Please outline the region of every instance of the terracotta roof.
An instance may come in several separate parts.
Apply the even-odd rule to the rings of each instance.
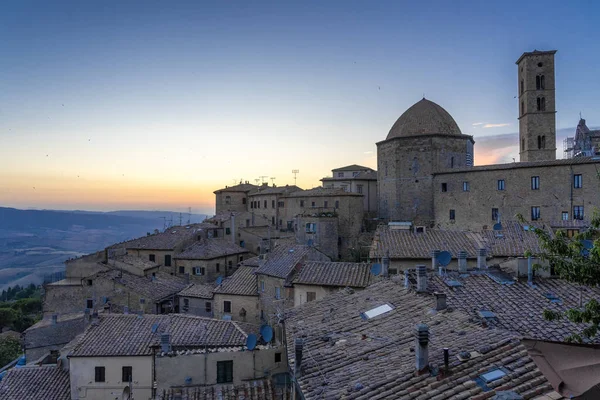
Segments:
[[[301,261],[329,260],[329,258],[314,248],[304,245],[287,245],[285,246],[277,246],[271,252],[266,254],[266,259],[259,261],[260,266],[256,269],[256,274],[260,274],[272,276],[285,279]]]
[[[269,378],[248,381],[241,385],[237,386],[220,384],[193,388],[170,389],[157,394],[157,400],[215,400],[232,399],[255,400],[271,400],[277,398],[276,390],[273,386]]]
[[[213,299],[213,294],[214,286],[206,284],[194,283],[189,286],[181,291],[178,295],[182,297],[190,297],[208,299]]]
[[[258,256],[243,260],[240,264],[242,266],[254,267],[258,267],[260,264],[261,258]]]
[[[430,290],[446,293],[448,305],[464,311],[479,321],[484,321],[488,325],[517,332],[525,337],[544,340],[564,341],[566,337],[574,333],[579,333],[586,325],[574,324],[565,319],[558,321],[546,321],[543,316],[543,311],[547,309],[562,312],[579,306],[579,287],[563,280],[538,278],[534,279],[534,287],[530,287],[527,282],[504,279],[511,275],[505,271],[506,275],[497,273],[502,269],[492,268],[482,271],[474,271],[467,275],[459,275],[455,272],[449,272],[447,278],[460,282],[462,286],[450,287],[436,274],[429,272]],[[600,298],[600,288],[593,288],[587,287],[582,289],[582,296],[584,304],[593,298]],[[496,315],[496,319],[482,319],[479,314],[481,310],[490,311]],[[502,284],[493,279],[495,275],[503,277],[499,280],[508,283]],[[600,342],[600,335],[593,342]]]
[[[542,161],[521,162],[517,162],[502,164],[495,164],[479,166],[442,170],[434,172],[433,175],[448,174],[458,173],[462,174],[466,172],[477,172],[495,170],[503,170],[523,168],[530,168],[554,166],[574,165],[583,164],[600,164],[600,158],[596,157],[577,157],[569,159],[562,159]]]
[[[110,261],[114,260],[128,264],[137,268],[144,271],[155,268],[160,265],[156,263],[143,258],[127,254],[119,255],[109,260],[108,265],[110,268]]]
[[[457,124],[450,114],[443,108],[437,104],[424,98],[412,106],[401,115],[389,131],[386,140],[394,138],[416,136],[433,134],[460,135],[462,134]]]
[[[356,175],[352,177],[346,177],[342,178],[334,177],[325,177],[320,180],[323,181],[337,181],[360,180],[377,180],[377,171],[361,171]]]
[[[369,285],[370,279],[370,269],[371,265],[364,263],[336,262],[317,262],[311,261],[303,264],[300,271],[297,276],[293,279],[293,283],[300,284],[327,286],[350,287],[363,288]]]
[[[172,348],[215,347],[221,347],[244,346],[246,342],[246,334],[233,322],[180,314],[158,315],[152,315],[111,314],[99,316],[99,322],[90,324],[68,357],[103,356],[147,356],[152,355],[151,346],[160,346],[161,333],[169,333]]]
[[[24,345],[27,350],[49,346],[63,345],[68,343],[75,338],[75,336],[83,332],[87,324],[84,318],[84,313],[65,314],[58,314],[56,324],[53,323],[51,316],[46,317],[24,331]]]
[[[333,172],[352,171],[374,171],[373,169],[368,167],[362,166],[355,164],[351,165],[350,165],[343,167],[337,168],[332,170]]]
[[[161,272],[157,272],[154,277],[150,277],[138,276],[124,271],[112,270],[111,271],[101,272],[95,275],[96,278],[110,280],[120,284],[126,287],[140,295],[144,298],[153,301],[157,301],[177,293],[184,289],[188,284],[185,279],[180,277]]]
[[[217,194],[223,192],[248,192],[252,190],[256,190],[259,186],[248,183],[242,183],[232,186],[226,186],[225,188],[219,189],[212,193]]]
[[[260,187],[255,191],[248,195],[250,196],[269,195],[282,194],[288,194],[297,191],[302,190],[301,188],[294,185],[286,186],[264,187]]]
[[[218,239],[203,239],[205,240],[198,241],[189,246],[180,253],[174,256],[175,259],[198,260],[205,260],[240,254],[244,254],[248,253],[248,250],[237,245],[225,239],[222,240]]]
[[[27,366],[8,370],[7,374],[0,381],[0,397],[4,400],[67,400],[71,399],[70,392],[70,383],[69,372],[62,369],[56,366]]]
[[[256,276],[254,273],[256,271],[256,267],[240,266],[233,275],[224,279],[221,285],[220,285],[213,291],[218,294],[226,294],[250,296],[258,296],[258,292]]]
[[[153,234],[110,246],[109,248],[142,249],[159,250],[172,250],[186,241],[194,238],[197,234],[199,230],[205,229],[210,227],[214,228],[215,227],[211,224],[202,223],[204,224],[195,224],[184,226],[172,227],[163,232],[157,234]]]
[[[298,191],[294,192],[282,197],[286,197],[290,198],[292,197],[296,198],[303,197],[326,197],[349,196],[363,196],[362,194],[347,192],[340,188],[334,188],[314,187],[316,188],[306,190]]]
[[[520,224],[513,222],[506,222],[502,224],[502,231],[486,230],[479,233],[480,238],[479,242],[488,250],[488,256],[505,257],[522,257],[528,250],[534,253],[539,253],[541,249],[537,235],[531,230],[524,230]]]
[[[413,293],[394,281],[388,280],[376,283],[361,291],[344,290],[330,295],[319,301],[309,302],[286,312],[287,345],[293,347],[296,338],[303,338],[302,374],[297,380],[305,399],[333,399],[343,398],[376,400],[383,399],[487,399],[502,391],[515,391],[527,399],[553,391],[552,387],[537,368],[516,336],[505,330],[485,328],[470,322],[471,316],[458,310],[431,311],[435,304],[432,297]],[[422,323],[429,327],[429,360],[430,372],[418,375],[415,370],[416,325]],[[484,384],[479,375],[496,368],[503,368],[504,377]],[[360,314],[385,304],[391,305],[392,310],[368,319],[361,318]],[[450,375],[443,374],[443,347],[448,347],[450,354]],[[470,358],[462,362],[457,356],[462,352],[471,352]],[[295,351],[288,351],[289,366],[294,366]]]
[[[295,237],[294,232],[283,232],[273,227],[263,226],[258,227],[250,227],[240,228],[240,230],[259,237],[265,239],[271,238],[272,239],[276,239],[286,237]]]

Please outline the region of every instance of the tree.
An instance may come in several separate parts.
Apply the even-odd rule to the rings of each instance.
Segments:
[[[10,326],[17,318],[18,317],[18,313],[14,310],[9,308],[0,308],[0,332],[3,327],[5,327]]]
[[[8,336],[9,337],[0,338],[0,367],[4,366],[17,358],[21,353],[21,345],[18,339]]]
[[[548,261],[560,278],[580,286],[595,286],[600,285],[600,215],[597,211],[590,222],[590,228],[569,238],[564,230],[559,230],[554,234],[539,228],[533,229],[539,240],[541,252],[536,256],[543,261]],[[575,333],[566,338],[567,341],[582,342],[594,337],[598,334],[600,327],[600,302],[596,299],[592,299],[583,305],[582,293],[580,290],[580,298],[579,307],[567,310],[564,314],[549,310],[544,310],[544,316],[547,320],[554,321],[565,317],[572,322],[587,325],[580,333]],[[523,218],[519,217],[523,223]]]

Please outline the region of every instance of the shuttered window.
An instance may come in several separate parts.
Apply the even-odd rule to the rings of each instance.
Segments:
[[[233,382],[233,361],[218,361],[217,364],[217,383],[229,383]]]

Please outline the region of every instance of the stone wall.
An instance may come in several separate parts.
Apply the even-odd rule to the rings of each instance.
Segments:
[[[81,278],[93,275],[98,272],[105,270],[98,264],[106,261],[106,254],[104,250],[103,250],[90,254],[77,258],[65,261],[65,278]]]
[[[241,321],[256,324],[260,324],[259,296],[246,296],[214,293],[214,316],[218,319],[222,319],[224,315],[229,315],[233,321]],[[225,300],[231,302],[231,313],[224,313],[224,304]],[[242,308],[245,310],[245,316],[241,315]]]
[[[340,238],[338,230],[338,217],[324,217],[305,215],[297,217],[296,241],[302,244],[309,245],[309,240],[311,245],[328,256],[333,260],[338,260],[340,257],[340,244],[338,238]],[[307,224],[315,224],[315,232],[307,231]],[[348,253],[348,249],[344,248],[344,253]]]
[[[238,212],[247,211],[248,207],[247,202],[248,201],[247,192],[239,191],[241,192],[227,191],[215,193],[216,205],[216,214],[226,211],[233,211]]]
[[[332,293],[335,293],[343,288],[338,287],[326,286],[306,285],[302,284],[294,284],[294,307],[296,307],[307,302],[307,292],[313,292],[316,296],[315,300],[320,300]]]
[[[181,313],[195,315],[205,317],[213,317],[214,313],[214,303],[212,299],[205,299],[193,297],[179,297],[179,309]],[[189,303],[186,310],[185,303],[186,298]],[[206,307],[208,303],[210,306]]]
[[[209,282],[214,282],[218,276],[230,276],[237,268],[237,264],[244,259],[250,258],[249,254],[238,254],[207,260],[200,260],[178,259],[175,260],[175,270],[177,275],[182,276],[189,274],[192,281],[204,283]],[[194,267],[200,267],[205,269],[205,275],[194,275]]]

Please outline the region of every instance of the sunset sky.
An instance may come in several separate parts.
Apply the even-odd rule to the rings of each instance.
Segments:
[[[396,119],[409,107],[424,96],[442,106],[455,118],[463,133],[475,135],[475,164],[510,162],[517,154],[517,70],[515,62],[524,51],[557,49],[556,66],[558,145],[562,151],[562,138],[573,131],[581,112],[590,127],[600,125],[599,35],[596,28],[600,7],[599,2],[376,1],[227,2],[73,1],[4,2],[0,14],[0,207],[103,210],[132,209],[214,212],[214,190],[242,179],[252,181],[261,176],[275,177],[275,184],[293,183],[292,169],[300,169],[297,185],[307,189],[314,186],[334,168],[354,163],[376,168],[376,142],[383,140]]]

